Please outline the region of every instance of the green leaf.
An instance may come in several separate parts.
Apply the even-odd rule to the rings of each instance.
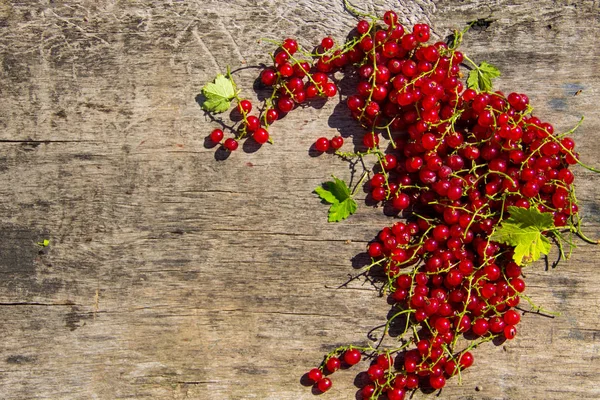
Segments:
[[[338,222],[345,219],[356,211],[357,207],[355,200],[351,198],[347,198],[347,199],[341,202],[333,204],[331,206],[328,213],[328,222]]]
[[[347,186],[345,182],[339,179],[334,176],[332,176],[334,180],[333,182],[326,182],[330,192],[337,198],[337,200],[341,202],[350,197],[350,190],[348,186]]]
[[[551,213],[542,213],[535,207],[527,209],[511,206],[507,208],[511,216],[503,221],[500,226],[492,235],[490,239],[502,243],[515,247],[514,250],[513,260],[519,265],[523,265],[538,260],[542,254],[548,255],[551,245],[549,240],[544,234],[544,232],[556,229],[554,225],[553,218]]]
[[[494,66],[486,62],[482,62],[476,69],[470,71],[468,76],[467,83],[468,88],[474,89],[478,91],[491,91],[493,87],[492,80],[500,76],[500,71]]]
[[[355,212],[357,208],[356,202],[352,199],[350,189],[345,182],[333,176],[333,181],[326,182],[321,186],[317,187],[315,191],[320,197],[324,201],[331,204],[328,215],[328,222],[339,222]]]
[[[206,84],[202,89],[202,93],[205,98],[202,104],[202,108],[209,112],[218,113],[227,111],[230,107],[231,101],[235,96],[235,91],[233,82],[222,74],[218,74],[214,81]]]
[[[332,204],[339,203],[337,199],[334,194],[320,186],[315,189],[315,191],[321,198],[322,199],[328,203]]]

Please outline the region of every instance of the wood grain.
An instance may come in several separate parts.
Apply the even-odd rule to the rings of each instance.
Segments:
[[[384,322],[389,305],[363,280],[337,290],[354,271],[351,261],[391,218],[361,201],[358,213],[345,223],[326,224],[325,211],[310,191],[332,173],[348,179],[349,165],[332,157],[310,157],[307,150],[318,136],[333,136],[340,129],[354,129],[350,119],[333,104],[296,111],[271,129],[276,145],[236,152],[225,161],[215,160],[215,149],[205,147],[205,136],[215,127],[194,101],[204,83],[229,66],[253,66],[266,62],[272,46],[259,38],[297,37],[302,44],[310,47],[327,34],[341,41],[356,22],[339,0],[285,2],[280,0],[184,1],[0,1],[0,284],[0,399],[314,399],[299,378],[336,345],[367,342],[366,332]],[[583,160],[600,165],[600,53],[596,42],[600,34],[600,9],[597,1],[542,0],[538,1],[392,1],[372,0],[359,5],[377,14],[392,7],[400,12],[402,23],[430,22],[438,39],[476,18],[488,20],[465,36],[464,51],[477,61],[487,60],[500,68],[499,90],[527,92],[539,115],[563,132],[570,129],[583,114],[587,118],[575,136]],[[475,367],[465,373],[462,385],[451,381],[439,399],[600,399],[600,274],[596,271],[600,257],[597,248],[582,242],[571,260],[548,272],[540,262],[527,273],[528,293],[538,304],[563,314],[554,320],[526,313],[516,339],[499,347],[489,344],[476,350]],[[578,192],[589,236],[600,236],[600,179],[577,167]],[[353,383],[357,368],[334,375],[334,389],[322,398],[354,400],[357,389]],[[250,98],[257,69],[245,69],[235,75]],[[36,242],[48,237],[51,246],[42,249]]]

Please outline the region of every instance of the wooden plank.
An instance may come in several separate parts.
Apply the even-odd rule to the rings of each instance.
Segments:
[[[239,151],[221,162],[203,140],[214,127],[194,101],[204,83],[230,66],[251,66],[266,62],[272,46],[259,38],[297,37],[303,45],[315,45],[325,34],[342,41],[355,22],[338,0],[285,2],[281,1],[107,1],[29,2],[1,0],[0,5],[0,176],[1,180],[0,303],[0,397],[4,399],[160,399],[313,399],[311,389],[300,385],[300,377],[336,345],[367,342],[366,332],[384,322],[389,306],[368,283],[358,281],[337,290],[355,270],[351,261],[390,219],[361,201],[357,214],[341,224],[326,224],[325,211],[310,191],[333,173],[346,179],[351,175],[347,164],[332,157],[310,157],[307,150],[318,136],[333,136],[339,127],[352,130],[352,121],[331,102],[320,109],[297,110],[271,129],[276,144],[253,152]],[[565,132],[585,114],[586,120],[576,135],[582,159],[598,165],[600,117],[596,111],[600,93],[599,8],[598,1],[386,1],[378,0],[360,4],[371,11],[400,10],[402,23],[429,22],[440,39],[474,18],[492,21],[465,36],[464,50],[475,61],[489,60],[503,71],[498,88],[528,93],[540,116]],[[600,304],[597,248],[582,243],[571,260],[548,272],[540,262],[527,275],[528,293],[538,303],[563,315],[553,319],[527,314],[514,341],[499,347],[488,344],[475,351],[476,366],[464,373],[462,386],[451,380],[440,397],[450,399],[600,399]],[[600,236],[600,179],[577,167],[578,194],[590,236]],[[356,368],[334,374],[334,389],[322,398],[354,399]],[[257,69],[247,69],[235,76],[249,98]],[[47,249],[35,244],[46,237],[52,242]]]

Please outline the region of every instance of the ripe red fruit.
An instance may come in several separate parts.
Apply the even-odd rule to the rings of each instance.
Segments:
[[[334,45],[334,40],[330,37],[324,37],[321,42],[321,46],[324,50],[328,50],[332,48]]]
[[[282,48],[286,50],[290,55],[293,55],[298,49],[298,45],[295,39],[286,38],[288,39],[285,39],[282,45]]]
[[[246,119],[246,127],[247,131],[252,132],[253,132],[260,127],[260,120],[255,116],[248,116]]]
[[[389,26],[391,26],[397,24],[398,18],[397,14],[393,11],[389,10],[385,12],[383,18],[384,22]]]
[[[267,131],[263,128],[257,128],[253,134],[253,138],[257,143],[262,144],[266,143],[269,139],[269,135]]]
[[[289,97],[283,96],[277,101],[277,106],[281,112],[286,113],[291,112],[294,107],[294,103]]]
[[[393,388],[387,392],[387,396],[388,400],[403,400],[405,397],[406,392],[405,389],[401,388]]]
[[[238,104],[237,109],[240,113],[245,114],[249,113],[252,109],[252,103],[248,100],[241,100]]]
[[[359,34],[364,34],[368,32],[370,28],[370,25],[366,20],[362,20],[358,22],[357,26],[357,30]]]
[[[353,365],[357,364],[360,360],[361,358],[361,354],[359,350],[355,349],[349,349],[351,350],[347,350],[344,354],[344,360],[347,364],[352,366]]]
[[[514,338],[515,337],[517,332],[515,326],[513,325],[506,325],[503,332],[505,337],[510,340]]]
[[[340,359],[336,357],[332,357],[327,360],[326,365],[327,370],[332,373],[340,369],[341,365]]]
[[[316,150],[320,152],[325,152],[329,150],[330,144],[328,139],[324,137],[320,137],[315,143],[314,145]]]
[[[220,129],[216,129],[212,131],[210,135],[210,140],[215,143],[219,143],[223,138],[224,134],[222,130]]]
[[[331,380],[328,378],[321,378],[317,383],[317,387],[319,391],[323,392],[323,393],[327,391],[331,388],[332,384]]]
[[[316,382],[320,380],[323,376],[323,374],[321,370],[317,368],[312,368],[308,373],[308,378],[314,382]]]
[[[232,152],[236,150],[237,149],[239,145],[238,141],[232,138],[227,138],[229,139],[226,139],[223,145],[225,148],[226,149]]]
[[[474,333],[479,336],[484,336],[489,330],[489,324],[487,320],[483,318],[480,318],[473,322],[472,329],[473,333]]]
[[[383,368],[380,366],[376,364],[374,364],[369,367],[367,371],[368,376],[371,381],[376,381],[384,376],[385,372]]]
[[[514,310],[507,310],[503,316],[504,322],[508,325],[515,325],[519,323],[521,318],[519,313]]]
[[[429,382],[432,388],[437,390],[443,388],[445,385],[446,381],[443,375],[438,375],[440,376],[431,376],[429,380]]]
[[[332,149],[337,150],[343,146],[344,140],[341,136],[334,136],[330,141],[330,145]]]

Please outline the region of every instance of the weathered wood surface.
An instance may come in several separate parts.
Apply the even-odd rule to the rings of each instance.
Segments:
[[[326,224],[325,211],[310,191],[332,173],[349,178],[348,165],[331,157],[308,157],[307,150],[318,135],[333,136],[337,126],[352,123],[344,116],[328,119],[335,105],[296,111],[271,129],[276,143],[254,152],[239,151],[224,162],[215,160],[215,150],[205,148],[204,139],[213,127],[194,100],[203,84],[227,67],[264,63],[273,46],[258,39],[297,36],[303,45],[313,45],[326,34],[341,40],[355,22],[338,0],[310,1],[16,1],[1,0],[0,5],[0,195],[0,399],[313,399],[310,388],[300,386],[299,378],[336,344],[366,343],[366,332],[385,321],[388,306],[367,283],[356,282],[344,289],[335,289],[353,272],[351,260],[390,218],[363,204],[348,222]],[[597,1],[376,1],[360,5],[379,12],[392,7],[400,12],[402,23],[430,22],[440,39],[472,19],[489,18],[491,25],[468,33],[463,48],[476,61],[488,60],[503,71],[498,88],[528,93],[539,115],[564,132],[585,115],[587,119],[576,135],[583,159],[600,165],[600,50],[600,9]],[[440,399],[600,399],[599,249],[582,243],[570,261],[549,272],[537,263],[527,275],[528,292],[538,303],[563,315],[554,319],[526,314],[516,339],[500,347],[486,344],[476,351],[476,366],[465,373],[462,386],[451,380]],[[577,167],[578,192],[590,236],[600,235],[600,179]],[[356,368],[334,375],[334,389],[322,398],[354,399]],[[237,75],[249,97],[256,70],[247,70]],[[44,250],[35,244],[46,237],[52,244]]]

